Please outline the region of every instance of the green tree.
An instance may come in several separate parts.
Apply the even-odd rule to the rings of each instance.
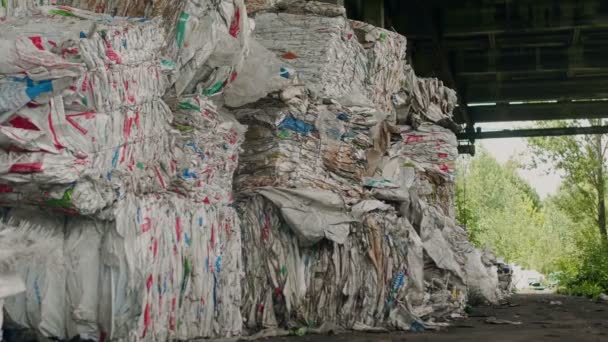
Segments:
[[[510,262],[514,262],[524,266],[547,272],[555,269],[561,256],[562,241],[554,231],[562,229],[563,223],[558,223],[558,217],[552,213],[554,205],[543,205],[536,191],[517,174],[518,164],[510,160],[503,166],[482,148],[480,153],[469,161],[460,160],[459,172],[457,179],[456,197],[457,215],[459,222],[465,226],[472,240],[477,246],[489,248]]]
[[[580,136],[538,137],[529,139],[528,143],[531,150],[535,166],[541,163],[548,163],[565,173],[564,185],[577,191],[569,191],[570,201],[577,202],[569,205],[559,205],[562,209],[568,211],[572,217],[585,218],[592,220],[596,226],[598,232],[604,243],[608,242],[608,232],[606,228],[605,180],[606,160],[606,154],[608,146],[608,139],[603,135],[584,135]],[[538,127],[577,127],[591,125],[600,125],[604,123],[599,118],[579,121],[556,121],[539,123]]]

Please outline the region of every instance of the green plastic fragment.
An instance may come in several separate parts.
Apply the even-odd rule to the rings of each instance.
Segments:
[[[187,102],[180,102],[179,105],[179,109],[184,110],[189,110],[200,111],[201,109],[200,107],[195,105],[191,103],[186,101]]]
[[[49,199],[45,202],[48,207],[57,208],[69,208],[72,206],[72,202],[73,188],[70,188],[65,191],[61,199]]]
[[[144,163],[142,162],[138,162],[136,165],[139,170],[144,170]]]
[[[185,36],[186,24],[188,20],[189,16],[190,15],[186,13],[182,13],[178,21],[176,36],[178,47],[182,47],[184,42]]]
[[[214,94],[220,91],[222,88],[224,84],[224,82],[217,82],[210,88],[203,91],[203,95],[209,96]]]
[[[382,32],[379,37],[379,39],[382,43],[383,42],[387,39],[387,37],[386,33]]]
[[[281,139],[286,139],[290,137],[292,133],[287,130],[281,129],[277,134],[277,136]]]
[[[53,9],[49,11],[49,14],[53,15],[57,15],[67,17],[78,17],[72,12],[60,9]]]
[[[181,131],[184,132],[192,131],[193,129],[193,127],[188,125],[176,125],[176,128]]]

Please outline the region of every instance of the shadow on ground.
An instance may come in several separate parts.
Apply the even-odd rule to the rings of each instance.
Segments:
[[[585,298],[571,297],[549,294],[518,294],[509,299],[510,305],[475,307],[469,319],[453,323],[451,327],[439,332],[375,334],[350,334],[334,336],[314,336],[275,338],[266,341],[279,342],[295,342],[314,341],[337,342],[388,342],[392,341],[431,342],[446,342],[465,341],[484,342],[488,341],[497,342],[512,342],[523,341],[527,342],[546,341],[600,341],[604,342],[608,341],[608,304],[595,302]],[[499,324],[490,324],[486,322],[491,317],[495,317],[498,321],[505,320],[516,322],[521,322],[521,325]]]

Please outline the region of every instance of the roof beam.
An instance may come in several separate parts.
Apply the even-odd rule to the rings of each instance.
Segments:
[[[432,10],[428,3],[423,0],[418,0],[417,5],[419,5],[426,20],[425,22],[432,36],[432,44],[436,61],[436,65],[439,70],[440,77],[447,86],[455,90],[456,90],[459,105],[458,112],[466,125],[472,129],[474,124],[470,117],[467,110],[467,106],[464,95],[464,90],[458,87],[448,59],[442,46],[442,33],[439,26],[440,19]]]
[[[587,127],[578,127],[556,128],[526,129],[496,131],[480,132],[465,132],[456,134],[459,140],[468,140],[472,141],[482,139],[497,139],[504,138],[527,137],[552,136],[582,135],[597,134],[608,134],[608,126],[591,126]]]
[[[591,118],[601,118],[608,117],[608,101],[585,101],[582,102],[533,103],[517,104],[501,104],[490,106],[479,106],[469,107],[469,112],[474,122],[478,123],[483,122],[529,121],[554,120]]]
[[[603,98],[608,98],[608,83],[605,77],[579,77],[575,78],[551,78],[536,80],[505,80],[499,84],[492,80],[484,81],[467,82],[466,94],[468,103],[491,102],[499,102],[543,100],[580,99]]]

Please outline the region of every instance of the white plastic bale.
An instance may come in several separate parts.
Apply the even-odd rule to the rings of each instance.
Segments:
[[[68,207],[84,214],[94,213],[128,192],[141,192],[165,189],[171,175],[173,136],[170,125],[172,119],[170,110],[160,99],[166,87],[158,55],[164,44],[164,36],[157,20],[141,22],[137,20],[111,19],[111,23],[89,21],[85,18],[98,18],[93,14],[68,8],[39,7],[44,13],[65,16],[68,12],[80,24],[69,24],[61,35],[50,33],[52,39],[63,38],[63,42],[45,38],[44,26],[29,27],[29,34],[40,33],[25,39],[25,43],[61,61],[76,61],[87,68],[69,88],[54,97],[38,99],[39,103],[19,109],[9,117],[2,127],[0,143],[6,151],[2,156],[6,168],[3,172],[5,196],[19,199],[30,204],[65,199],[69,194],[78,200],[76,206],[68,203]],[[28,27],[21,22],[16,28],[7,22],[9,36],[18,37],[19,27]],[[51,27],[58,28],[63,21],[56,18],[45,18]],[[31,181],[40,184],[42,190],[29,194]],[[87,25],[97,30],[84,29]],[[61,46],[61,50],[56,50],[54,46]],[[39,42],[31,37],[40,37]]]
[[[433,78],[420,78],[416,76],[413,69],[409,64],[404,67],[405,78],[403,81],[403,87],[398,93],[394,94],[393,102],[397,109],[397,118],[399,123],[412,125],[416,126],[423,122],[428,122],[437,123],[451,120],[453,111],[457,104],[457,97],[455,91],[445,86],[439,79]]]
[[[326,17],[315,15],[306,15],[286,13],[261,13],[256,16],[255,38],[264,46],[292,65],[296,70],[302,81],[320,97],[338,99],[345,96],[350,96],[355,93],[367,96],[363,85],[366,75],[366,69],[367,59],[362,47],[358,42],[346,18],[341,16],[337,17]]]
[[[372,100],[380,110],[391,114],[390,120],[394,123],[396,119],[395,114],[395,109],[393,101],[393,95],[399,91],[403,86],[405,78],[405,68],[407,64],[406,55],[407,41],[405,37],[392,31],[387,30],[365,23],[351,20],[350,23],[360,43],[365,48],[368,64],[367,69],[367,82],[370,89]]]
[[[39,220],[46,228],[64,237],[46,263],[29,265],[19,271],[26,279],[26,294],[9,299],[7,303],[8,314],[18,323],[33,328],[50,337],[69,338],[79,335],[84,338],[124,341],[164,341],[171,338],[186,339],[197,337],[226,337],[239,335],[241,330],[240,304],[241,250],[239,222],[233,207],[193,204],[189,200],[173,195],[138,198],[130,196],[117,206],[113,213],[115,221],[98,221],[82,218],[69,219],[46,217]],[[13,218],[20,215],[22,220],[29,220],[33,213],[14,213]]]
[[[413,246],[410,240],[416,233],[407,222],[390,211],[376,211],[363,214],[362,223],[353,223],[348,239],[343,245],[325,240],[310,247],[301,247],[291,227],[285,222],[276,206],[259,196],[245,198],[239,205],[243,225],[243,254],[246,277],[243,283],[243,313],[246,317],[246,326],[254,331],[262,328],[304,326],[311,328],[333,323],[348,329],[356,327],[391,327],[408,329],[417,319],[398,322],[387,319],[388,312],[399,307],[405,312],[411,312],[408,295],[423,283],[421,278],[410,282],[410,276],[419,276],[422,269],[421,251],[410,255],[409,246]],[[412,264],[415,269],[410,270],[408,258],[416,258],[417,254],[421,260]]]
[[[202,0],[188,0],[176,24],[175,36],[170,45],[167,53],[178,62],[178,73],[175,78],[175,88],[177,95],[194,93],[196,91],[205,95],[213,95],[221,92],[226,85],[235,80],[246,55],[248,40],[251,33],[250,24],[243,0],[224,0],[220,1]]]

